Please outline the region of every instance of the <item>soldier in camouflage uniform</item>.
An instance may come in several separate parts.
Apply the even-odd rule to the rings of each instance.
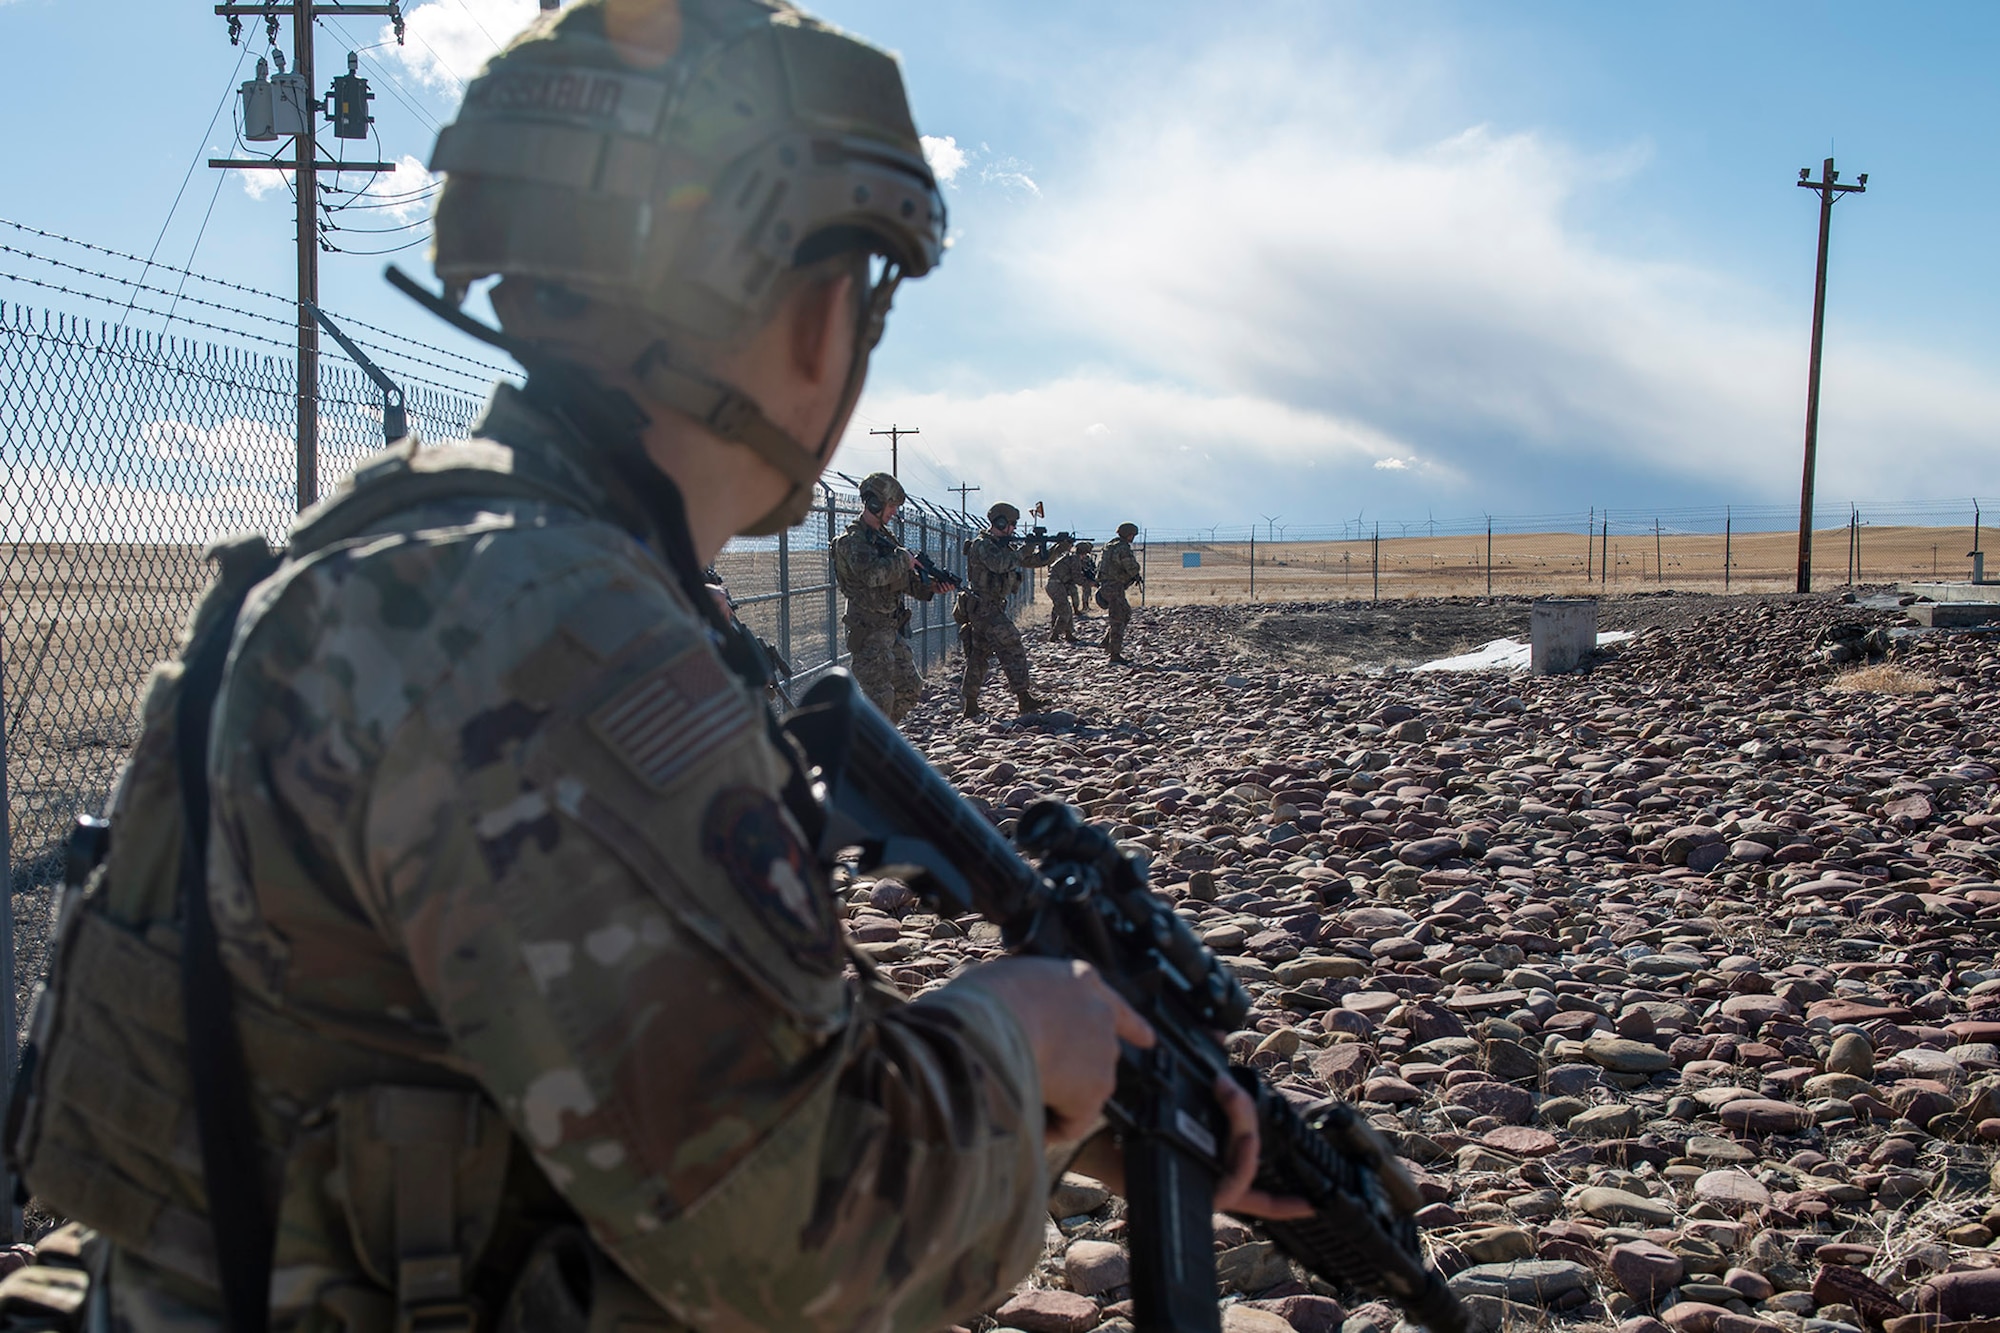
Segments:
[[[1050,627],[1050,642],[1076,643],[1075,624],[1079,579],[1081,574],[1079,552],[1072,550],[1053,561],[1048,567],[1046,578],[1046,593],[1052,604]]]
[[[903,599],[907,595],[928,602],[938,589],[919,569],[914,555],[898,543],[888,527],[907,497],[896,478],[887,473],[874,473],[861,482],[862,513],[831,546],[835,581],[849,602],[843,618],[854,678],[868,698],[897,725],[920,700],[924,684],[905,633],[911,614]]]
[[[1087,539],[1076,542],[1077,572],[1072,592],[1076,615],[1081,618],[1088,618],[1093,591],[1098,587],[1098,570],[1096,561],[1092,557],[1094,544]]]
[[[817,826],[808,784],[720,648],[721,616],[699,573],[732,533],[771,534],[800,520],[849,416],[895,285],[942,258],[944,213],[890,58],[774,0],[586,0],[542,16],[477,78],[439,144],[435,265],[452,300],[484,276],[527,384],[499,387],[468,445],[379,456],[305,522],[292,553],[252,590],[236,624],[208,747],[206,887],[248,1075],[220,1094],[251,1105],[257,1139],[239,1143],[278,1239],[265,1293],[279,1329],[936,1329],[990,1305],[1029,1269],[1046,1229],[1046,1145],[1079,1137],[1109,1095],[1119,1039],[1150,1045],[1151,1031],[1085,966],[1022,957],[982,964],[912,1004],[843,978],[843,932],[805,829]],[[111,1240],[86,1320],[109,1329],[216,1329],[246,1257],[213,1244],[193,1136],[175,1003],[178,922],[121,931],[117,893],[140,865],[178,865],[176,826],[148,843],[115,798],[109,875],[67,920],[94,922],[52,982],[26,1175],[33,1186]],[[139,749],[119,788],[152,791],[174,774],[172,741]],[[173,699],[172,669],[153,678],[148,701]],[[769,198],[736,214],[748,181]]]
[[[1125,635],[1132,613],[1125,589],[1142,581],[1140,566],[1131,544],[1138,534],[1137,525],[1128,522],[1119,526],[1116,539],[1105,546],[1099,565],[1099,577],[1109,620],[1102,646],[1106,649],[1111,663],[1130,664],[1123,654]]]
[[[989,530],[966,543],[967,564],[966,619],[960,630],[965,659],[962,686],[964,715],[971,720],[981,717],[980,694],[991,659],[997,657],[1023,714],[1042,711],[1047,705],[1032,693],[1029,667],[1018,629],[1010,618],[1006,600],[1021,586],[1025,569],[1046,567],[1070,547],[1066,536],[1038,554],[1024,549],[1012,538],[1020,517],[1016,506],[1002,502],[988,509]]]

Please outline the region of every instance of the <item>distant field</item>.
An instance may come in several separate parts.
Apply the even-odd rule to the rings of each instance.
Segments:
[[[4,670],[8,800],[14,865],[30,882],[44,878],[73,813],[100,807],[134,730],[138,694],[146,669],[172,649],[181,625],[207,576],[194,546],[111,544],[20,544],[0,550],[5,599],[0,601],[0,670]],[[1359,600],[1373,593],[1369,542],[1258,542],[1254,598],[1259,601]],[[1485,536],[1389,537],[1381,542],[1381,595],[1386,598],[1483,594],[1487,588]],[[1148,605],[1250,601],[1249,543],[1178,545],[1154,542],[1146,551]],[[1604,587],[1593,553],[1586,584],[1584,537],[1540,532],[1494,537],[1492,590],[1498,594],[1579,593]],[[1663,536],[1664,581],[1660,580],[1652,537],[1613,536],[1610,590],[1630,592],[1656,586],[1722,591],[1724,543],[1720,536]],[[1864,528],[1860,581],[1873,583],[1932,575],[1964,577],[1970,529]],[[792,660],[802,668],[826,660],[833,620],[823,544],[796,537],[791,555],[790,644]],[[718,564],[751,625],[775,642],[780,636],[776,551],[726,551]],[[1790,588],[1796,539],[1789,533],[1738,534],[1731,543],[1732,591],[1770,591]],[[1847,529],[1819,532],[1815,546],[1816,586],[1837,586],[1847,578]],[[920,656],[937,656],[952,642],[947,598],[917,609]],[[1201,568],[1182,568],[1186,551],[1200,551]]]
[[[1595,544],[1586,558],[1586,537],[1569,533],[1495,534],[1492,540],[1491,592],[1506,595],[1585,592],[1607,588],[1631,592],[1651,586],[1710,592],[1725,591],[1723,535],[1661,536],[1657,554],[1653,535],[1612,535],[1608,582]],[[1343,600],[1372,597],[1375,584],[1369,541],[1256,542],[1255,599],[1259,601]],[[1481,595],[1488,591],[1486,535],[1384,537],[1380,544],[1380,596],[1384,597]],[[1156,606],[1250,600],[1250,543],[1155,543],[1146,549],[1145,603]],[[1970,528],[1864,527],[1861,532],[1861,568],[1855,582],[1880,583],[1914,579],[1969,577]],[[1797,533],[1736,533],[1729,542],[1729,592],[1789,591],[1795,584]],[[1842,527],[1814,533],[1814,587],[1836,587],[1848,581],[1848,528]],[[1183,555],[1200,553],[1200,568],[1183,568]]]

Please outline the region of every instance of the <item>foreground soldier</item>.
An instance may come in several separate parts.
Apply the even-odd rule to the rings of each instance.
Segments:
[[[1109,622],[1103,643],[1112,664],[1130,664],[1123,652],[1125,634],[1133,613],[1125,592],[1128,587],[1142,582],[1139,562],[1131,546],[1139,531],[1135,524],[1128,522],[1118,526],[1116,539],[1106,545],[1099,564],[1100,600],[1107,610]]]
[[[836,583],[849,602],[843,618],[853,675],[863,692],[876,707],[898,725],[922,698],[923,680],[904,632],[911,614],[903,599],[906,594],[928,602],[938,589],[918,568],[915,555],[900,545],[888,528],[907,497],[896,478],[887,473],[874,473],[861,482],[862,513],[831,546]]]
[[[971,720],[981,718],[980,694],[991,659],[997,657],[1022,714],[1042,711],[1047,705],[1033,694],[1027,657],[1019,633],[1008,612],[1007,600],[1022,584],[1025,569],[1046,567],[1070,546],[1066,537],[1038,553],[1020,549],[1013,538],[1020,514],[1016,507],[1001,501],[988,509],[989,530],[966,543],[968,589],[961,638],[965,657],[962,684],[964,716]]]
[[[1079,548],[1059,557],[1049,565],[1046,580],[1046,592],[1051,602],[1050,635],[1051,642],[1076,643],[1075,626],[1076,600],[1078,593],[1078,581],[1081,574]]]
[[[781,5],[750,0],[587,0],[540,19],[476,80],[437,150],[436,270],[454,297],[485,276],[527,386],[500,387],[469,446],[381,455],[303,523],[274,574],[256,538],[228,547],[189,660],[151,678],[144,734],[119,782],[108,857],[68,908],[20,1144],[33,1190],[104,1237],[88,1326],[121,1329],[937,1328],[991,1303],[1030,1267],[1046,1226],[1045,1144],[1082,1134],[1109,1094],[1118,1038],[1150,1046],[1152,1033],[1085,967],[1027,958],[984,964],[912,1005],[844,980],[842,930],[802,830],[819,812],[750,689],[718,655],[722,616],[700,573],[730,535],[774,533],[799,519],[843,429],[898,278],[923,275],[942,255],[943,213],[890,59]],[[1240,1203],[1256,1161],[1239,1099],[1236,1168],[1216,1207]],[[211,729],[183,707],[231,647]],[[211,1111],[235,1106],[249,1132],[217,1140]],[[181,795],[213,801],[182,838]],[[204,1002],[220,987],[221,1022],[181,1021]],[[222,594],[260,579],[238,617]]]

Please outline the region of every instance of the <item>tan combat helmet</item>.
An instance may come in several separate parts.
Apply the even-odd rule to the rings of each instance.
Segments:
[[[987,516],[990,526],[994,528],[1018,522],[1021,513],[1016,506],[1005,502],[997,502],[988,509]]]
[[[1117,532],[1118,537],[1129,542],[1137,537],[1139,533],[1139,527],[1135,524],[1128,522],[1118,525]]]
[[[1080,555],[1090,553],[1094,548],[1094,544],[1090,540],[1087,539],[1078,541],[1075,545],[1076,552]]]
[[[859,488],[859,496],[864,507],[870,512],[879,516],[890,506],[902,504],[907,497],[897,478],[887,472],[876,472],[863,479]]]
[[[943,257],[946,209],[921,147],[894,58],[777,0],[581,0],[537,19],[472,81],[456,121],[441,132],[430,167],[446,175],[435,213],[434,268],[455,303],[475,280],[501,275],[491,299],[509,334],[559,358],[630,374],[651,399],[752,450],[792,482],[792,493],[750,531],[771,532],[800,520],[834,442],[832,431],[812,449],[769,420],[753,401],[688,358],[689,347],[726,347],[766,324],[787,291],[787,273],[839,256],[878,255],[883,267],[861,305],[854,362],[836,426],[848,415],[899,280],[926,274]]]

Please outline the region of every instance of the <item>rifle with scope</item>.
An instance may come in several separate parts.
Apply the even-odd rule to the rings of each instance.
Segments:
[[[836,670],[815,683],[783,727],[803,751],[823,799],[818,853],[829,862],[843,849],[861,848],[867,869],[898,868],[941,914],[977,913],[1001,926],[1004,942],[1015,952],[1087,960],[1152,1026],[1159,1039],[1150,1051],[1122,1045],[1115,1093],[1105,1111],[1123,1152],[1136,1324],[1168,1333],[1218,1333],[1221,1325],[1213,1249],[1213,1203],[1230,1131],[1214,1085],[1226,1073],[1255,1100],[1261,1136],[1257,1188],[1308,1200],[1315,1212],[1304,1220],[1252,1222],[1292,1259],[1325,1280],[1393,1301],[1433,1333],[1465,1333],[1466,1315],[1438,1273],[1425,1264],[1414,1219],[1422,1198],[1386,1141],[1350,1104],[1331,1098],[1299,1108],[1271,1087],[1257,1070],[1231,1063],[1219,1037],[1246,1022],[1252,1002],[1236,976],[1148,886],[1145,864],[1120,852],[1110,835],[1058,801],[1039,801],[1020,814],[1013,846],[950,786],[859,693],[847,673]]]
[[[1050,546],[1062,547],[1073,543],[1074,537],[1070,532],[1062,531],[1050,534],[1045,525],[1036,525],[1026,531],[1007,535],[1006,540],[1010,543],[1019,543],[1033,550],[1037,556],[1045,555]]]

